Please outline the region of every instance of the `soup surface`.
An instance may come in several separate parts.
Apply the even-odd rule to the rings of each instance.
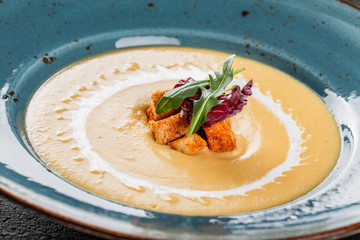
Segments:
[[[202,215],[232,214],[259,210],[279,205],[293,200],[312,190],[327,177],[335,165],[340,151],[341,142],[338,128],[333,117],[320,98],[305,86],[288,75],[264,64],[235,56],[234,69],[245,67],[245,71],[235,76],[232,84],[243,86],[250,78],[254,80],[253,94],[242,112],[231,118],[232,127],[237,139],[237,147],[233,152],[217,153],[205,149],[193,157],[176,151],[167,146],[156,143],[147,125],[146,111],[150,102],[150,94],[159,89],[170,89],[181,79],[191,77],[197,80],[208,79],[208,73],[221,70],[222,64],[229,54],[210,50],[180,47],[147,47],[117,51],[90,58],[70,66],[55,75],[39,88],[28,105],[26,117],[27,134],[35,151],[52,169],[64,178],[86,190],[110,199],[141,208],[170,213]]]

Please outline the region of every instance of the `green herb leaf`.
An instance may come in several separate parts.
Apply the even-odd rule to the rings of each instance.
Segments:
[[[244,68],[239,69],[234,71],[231,67],[233,63],[233,59],[235,55],[232,55],[226,59],[223,65],[222,73],[215,72],[215,79],[209,74],[209,80],[204,80],[191,82],[177,88],[175,88],[165,93],[156,106],[156,113],[159,114],[167,112],[172,109],[176,109],[180,107],[184,100],[188,97],[194,96],[201,88],[202,93],[200,99],[194,102],[193,111],[193,115],[187,135],[190,135],[197,132],[200,127],[208,120],[206,116],[209,110],[213,107],[223,102],[216,99],[226,91],[227,85],[233,80],[233,76],[238,73],[244,70]],[[210,85],[209,89],[204,88]]]
[[[192,135],[190,134],[196,133],[201,126],[208,121],[207,116],[208,111],[213,107],[223,102],[217,99],[217,98],[225,92],[227,86],[233,79],[234,73],[238,73],[245,69],[240,69],[233,72],[231,68],[233,61],[234,55],[232,55],[226,59],[223,65],[222,73],[215,72],[215,79],[211,75],[209,76],[210,82],[210,88],[206,89],[203,85],[199,88],[203,91],[199,100],[194,101],[193,114],[189,129],[188,130],[187,135]]]
[[[180,87],[176,88],[173,89],[165,93],[156,106],[156,113],[159,114],[167,112],[171,110],[172,109],[176,109],[180,107],[185,98],[190,97],[194,95],[199,91],[201,86],[204,86],[209,85],[209,80],[203,80],[201,81],[196,81],[188,83]]]

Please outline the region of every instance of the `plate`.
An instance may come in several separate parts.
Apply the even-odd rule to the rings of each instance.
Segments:
[[[211,239],[215,238],[234,239],[266,239],[300,237],[305,238],[343,236],[360,231],[360,191],[357,185],[360,179],[360,100],[359,96],[360,82],[360,11],[338,1],[321,0],[317,1],[277,1],[273,0],[251,1],[240,0],[218,1],[142,1],[77,1],[65,0],[60,2],[40,1],[20,1],[0,0],[0,95],[0,191],[31,207],[78,228],[113,237],[125,236],[143,238]],[[314,190],[304,196],[289,203],[266,210],[242,214],[218,216],[190,216],[159,213],[136,208],[108,200],[85,191],[62,179],[45,166],[32,151],[26,139],[24,123],[24,113],[28,101],[36,89],[49,77],[69,64],[94,55],[116,49],[144,45],[179,45],[213,49],[233,53],[271,65],[295,77],[314,90],[324,101],[333,113],[340,127],[342,139],[342,151],[337,165],[328,178]]]

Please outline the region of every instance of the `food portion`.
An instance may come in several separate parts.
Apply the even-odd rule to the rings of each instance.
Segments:
[[[156,107],[158,103],[165,93],[170,90],[170,89],[168,90],[158,90],[155,92],[151,94],[151,102],[149,107],[147,111],[148,116],[149,120],[156,121],[163,119],[175,114],[175,113],[179,112],[179,109],[170,109],[169,111],[158,114],[156,112]]]
[[[204,127],[204,129],[208,143],[209,149],[215,152],[228,152],[234,150],[236,147],[236,140],[235,135],[231,128],[230,120],[229,119],[225,119],[212,125],[208,127]]]
[[[207,142],[200,136],[195,133],[191,135],[186,135],[178,139],[168,143],[170,147],[178,151],[189,155],[193,155],[199,152],[207,146]]]
[[[154,121],[150,120],[149,125],[154,137],[155,137],[155,141],[161,144],[167,144],[174,140],[178,139],[186,134],[189,128],[189,124],[188,120],[184,117],[182,117],[180,113],[175,114],[164,119],[162,119],[158,121]]]
[[[231,214],[255,211],[272,207],[292,201],[314,189],[325,179],[335,166],[341,147],[339,131],[335,120],[320,98],[304,85],[290,76],[276,69],[255,61],[234,56],[233,69],[247,69],[234,75],[225,92],[215,98],[222,103],[208,109],[207,114],[197,114],[194,103],[197,90],[173,106],[167,111],[157,111],[158,106],[169,106],[163,102],[173,89],[199,84],[206,93],[203,97],[210,95],[209,74],[222,71],[223,64],[230,54],[211,50],[180,47],[147,47],[117,51],[93,57],[72,65],[55,74],[38,89],[29,103],[26,115],[26,131],[31,144],[39,157],[57,174],[76,185],[99,196],[132,206],[155,211],[180,214],[205,215]],[[191,124],[191,119],[195,119],[201,125]],[[246,97],[246,107],[242,98],[240,92]],[[255,81],[250,90],[250,79]],[[204,115],[209,120],[204,122]]]
[[[243,68],[235,71],[231,68],[234,55],[225,60],[221,73],[215,72],[215,78],[209,75],[209,80],[194,81],[191,77],[185,80],[181,80],[175,85],[173,89],[163,90],[158,90],[151,95],[151,104],[147,111],[149,120],[148,124],[155,138],[155,141],[161,144],[168,144],[174,149],[186,154],[191,155],[195,154],[207,146],[214,152],[227,152],[236,149],[236,139],[228,119],[240,112],[247,102],[247,97],[251,95],[252,80],[247,83],[242,90],[238,85],[234,86],[230,89],[225,89],[233,79],[234,75],[241,72]],[[203,138],[195,133],[203,133]]]

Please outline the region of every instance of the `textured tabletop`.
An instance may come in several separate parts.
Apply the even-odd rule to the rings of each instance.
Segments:
[[[12,240],[23,239],[30,240],[35,239],[39,240],[52,239],[67,239],[78,240],[82,239],[91,240],[99,240],[104,239],[78,231],[59,223],[53,221],[43,216],[33,212],[8,200],[8,199],[0,195],[0,240]],[[343,240],[360,240],[360,234],[344,238]]]

